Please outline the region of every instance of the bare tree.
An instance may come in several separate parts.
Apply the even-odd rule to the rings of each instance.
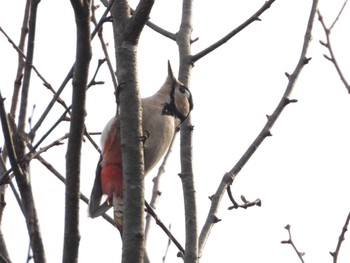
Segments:
[[[286,107],[298,101],[290,96],[303,69],[311,60],[308,51],[317,10],[318,0],[313,0],[307,21],[299,57],[292,73],[286,73],[287,85],[279,102],[256,137],[236,164],[222,177],[214,194],[210,198],[211,203],[207,215],[198,215],[196,196],[196,183],[193,166],[193,135],[194,127],[191,116],[180,126],[180,152],[181,170],[179,174],[181,180],[184,204],[185,241],[177,239],[176,234],[161,222],[161,216],[157,215],[156,204],[160,196],[159,180],[166,167],[165,165],[171,151],[171,146],[159,170],[154,186],[152,200],[149,205],[145,200],[144,187],[142,112],[138,74],[138,47],[145,25],[177,45],[178,50],[179,66],[178,79],[186,86],[191,87],[191,74],[195,64],[202,62],[202,58],[214,52],[238,34],[256,22],[261,21],[261,16],[268,16],[268,10],[273,7],[275,0],[269,0],[264,3],[237,27],[221,38],[194,54],[191,46],[199,39],[193,39],[192,32],[194,26],[192,20],[194,9],[192,0],[183,0],[178,28],[177,32],[171,32],[150,21],[150,16],[155,0],[140,0],[133,11],[127,0],[117,0],[103,1],[104,11],[100,18],[96,13],[97,2],[71,0],[76,26],[76,56],[73,64],[59,87],[55,89],[35,65],[34,58],[37,13],[40,1],[36,0],[28,0],[26,4],[20,41],[16,44],[6,30],[0,27],[0,32],[12,45],[18,54],[18,68],[16,73],[10,111],[7,115],[4,99],[0,93],[0,113],[4,144],[0,166],[1,177],[0,214],[0,224],[5,210],[6,185],[9,185],[16,196],[26,222],[30,244],[27,262],[32,258],[36,262],[46,262],[46,257],[30,178],[30,163],[35,159],[65,184],[65,221],[63,240],[63,262],[78,262],[80,241],[80,199],[87,204],[89,200],[81,192],[81,163],[83,142],[88,141],[98,153],[100,150],[85,123],[85,115],[94,109],[85,108],[87,91],[91,87],[105,83],[96,79],[102,67],[106,61],[112,81],[117,103],[114,114],[120,113],[121,127],[121,140],[123,160],[124,200],[124,224],[122,242],[122,262],[151,262],[153,258],[148,258],[145,247],[150,229],[151,217],[160,226],[169,239],[169,246],[173,242],[179,251],[178,255],[185,263],[200,262],[213,227],[220,221],[218,212],[225,193],[232,204],[231,209],[248,208],[261,205],[260,198],[249,202],[243,195],[241,204],[233,198],[231,187],[238,174],[254,154],[265,139],[271,135],[271,130]],[[36,123],[29,122],[30,126],[28,131],[26,124],[29,109],[28,102],[31,75],[33,71],[52,94],[52,98],[40,115]],[[320,11],[318,16],[327,39],[320,42],[330,53],[324,57],[333,63],[345,87],[349,90],[348,84],[334,54],[330,39],[330,33],[346,5],[347,0],[330,28],[326,26]],[[43,157],[43,153],[52,151],[57,146],[61,145],[68,138],[66,155],[65,176],[60,173],[55,164],[48,161]],[[98,34],[104,58],[99,61],[95,71],[89,82],[90,64],[92,54],[91,41]],[[115,57],[111,60],[105,40],[104,24],[112,22]],[[45,146],[41,144],[64,122],[70,123],[69,132]],[[0,262],[11,262],[6,246],[6,239],[0,230]],[[55,123],[48,128],[43,126],[48,120],[48,116],[57,104],[63,111]],[[340,236],[336,251],[331,253],[336,263],[349,221],[348,215]],[[289,239],[281,243],[292,245],[300,260],[304,262],[303,253],[299,251],[291,237],[291,228],[287,224]],[[71,100],[64,98],[64,90],[72,80]],[[116,223],[105,213],[102,217],[114,227]],[[199,216],[205,222],[202,228],[198,227]],[[147,213],[146,232],[144,228],[145,210]],[[19,193],[14,185],[14,176]],[[90,28],[93,22],[94,26],[92,33]],[[16,120],[16,112],[20,114]]]

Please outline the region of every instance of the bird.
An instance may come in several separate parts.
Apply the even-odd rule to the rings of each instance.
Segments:
[[[189,89],[177,79],[175,78],[169,60],[168,63],[168,74],[164,83],[156,93],[149,97],[142,98],[142,128],[144,135],[144,175],[146,175],[155,167],[168,148],[174,135],[175,131],[185,120],[189,115],[193,108],[193,102],[192,95]],[[101,154],[96,168],[95,179],[91,193],[88,209],[89,217],[94,218],[100,216],[113,206],[114,208],[114,220],[119,231],[122,237],[123,215],[123,186],[122,163],[121,141],[120,130],[120,120],[117,113],[107,124],[103,130],[101,136]],[[101,204],[104,195],[107,199]]]

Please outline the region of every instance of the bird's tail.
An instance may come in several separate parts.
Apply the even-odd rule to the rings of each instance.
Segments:
[[[121,236],[122,236],[123,221],[123,202],[122,198],[117,196],[113,196],[113,201],[114,215],[114,219],[117,227],[120,232]]]

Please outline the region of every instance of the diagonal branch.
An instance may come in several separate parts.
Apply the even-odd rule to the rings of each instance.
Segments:
[[[224,44],[234,36],[240,32],[247,27],[247,26],[256,21],[260,21],[260,20],[259,16],[263,13],[268,9],[269,9],[272,4],[276,0],[269,0],[264,3],[264,4],[259,10],[243,23],[224,37],[215,43],[200,52],[195,55],[192,56],[192,62],[194,63],[206,55],[217,49],[219,47]]]
[[[15,150],[11,133],[9,126],[7,117],[4,104],[4,100],[5,100],[0,93],[0,116],[3,134],[4,135],[5,145],[7,149],[9,157],[10,163],[15,174],[19,174],[23,175],[23,173],[22,169],[19,164]]]
[[[317,11],[319,20],[325,33],[326,38],[326,42],[320,41],[320,44],[327,48],[330,56],[324,54],[324,57],[331,62],[334,66],[340,78],[348,92],[349,94],[350,92],[350,86],[345,77],[338,63],[333,50],[330,37],[331,31],[341,14],[347,2],[345,0],[344,4],[337,17],[329,28],[326,26],[320,11]]]
[[[44,249],[39,227],[38,220],[33,198],[31,186],[29,182],[28,174],[26,169],[22,169],[18,160],[17,154],[16,150],[14,146],[20,144],[20,141],[18,133],[14,134],[15,138],[17,137],[16,141],[12,140],[11,132],[9,128],[7,117],[4,106],[4,100],[0,93],[0,111],[1,121],[5,142],[6,147],[8,152],[8,156],[13,170],[16,177],[17,184],[21,195],[23,207],[23,211],[25,216],[27,227],[32,249],[35,262],[46,262],[45,257]]]
[[[36,154],[36,152],[34,152],[35,158],[52,173],[57,178],[64,184],[66,184],[66,178],[62,175],[48,162],[39,154]],[[113,226],[116,228],[116,225],[114,221],[110,216],[106,214],[102,214],[101,216],[108,222]],[[89,202],[89,200],[84,194],[80,193],[80,198],[84,203],[88,204]],[[32,147],[29,143],[28,146],[28,147],[31,151],[33,149],[33,145]]]
[[[329,31],[331,31],[339,19],[344,10],[346,5],[348,1],[349,0],[345,0],[338,14],[333,22],[329,28]]]
[[[152,29],[156,32],[174,41],[176,41],[176,34],[170,32],[158,26],[150,21],[147,21],[146,24],[148,27]]]
[[[27,56],[23,53],[21,46],[17,46],[7,33],[0,27],[0,31],[7,39],[11,44],[18,54],[20,63],[22,64],[28,61],[28,60]],[[31,68],[43,82],[43,85],[48,89],[54,93],[55,92],[51,85],[43,76],[35,66],[31,63],[28,64]],[[17,96],[18,96],[17,86],[14,89],[14,91],[11,109],[11,114],[13,117],[15,113]],[[20,85],[20,80],[22,76],[20,67],[18,67],[17,77],[16,78],[15,85]],[[64,106],[65,106],[63,100],[58,97],[57,100],[60,103]],[[21,66],[20,64],[18,65]]]
[[[149,20],[147,20],[146,23],[147,26],[156,32],[174,41],[176,41],[176,38],[177,34],[172,33],[164,29],[153,23]],[[135,11],[131,9],[131,13],[132,15]]]
[[[155,220],[156,222],[166,234],[172,242],[173,242],[183,255],[185,254],[185,250],[184,249],[174,236],[172,234],[168,228],[163,224],[155,212],[149,204],[145,200],[145,204],[147,211],[147,213],[152,216]]]
[[[341,234],[340,234],[336,248],[337,249],[333,252],[330,252],[330,253],[333,258],[333,263],[337,263],[338,258],[340,250],[342,244],[345,239],[345,233],[347,232],[349,223],[350,221],[350,213],[349,213],[343,226]]]
[[[251,145],[249,147],[237,163],[229,172],[224,175],[216,192],[213,196],[212,201],[208,215],[199,237],[199,255],[203,254],[202,253],[208,237],[213,226],[216,222],[217,214],[221,199],[227,188],[234,180],[237,175],[250,158],[255,152],[266,137],[271,136],[271,129],[286,106],[297,101],[289,98],[299,75],[305,65],[309,62],[310,58],[306,58],[306,54],[309,46],[314,19],[316,11],[318,0],[314,0],[311,9],[304,38],[301,54],[295,69],[292,75],[286,74],[289,80],[285,91],[279,103],[271,116],[267,116],[267,122]]]

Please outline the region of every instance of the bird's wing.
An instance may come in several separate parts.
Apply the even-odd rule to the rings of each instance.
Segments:
[[[107,200],[102,204],[101,205],[102,196],[103,196],[101,184],[101,177],[100,179],[101,172],[101,168],[102,154],[101,156],[96,169],[96,175],[88,206],[88,212],[90,217],[93,218],[97,217],[101,215],[111,208],[112,206],[111,202],[107,202]]]

